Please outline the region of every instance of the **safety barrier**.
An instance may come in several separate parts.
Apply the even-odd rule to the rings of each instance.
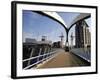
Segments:
[[[87,50],[83,48],[74,48],[69,51],[75,54],[80,57],[89,62],[91,62],[91,53],[90,49],[87,49]]]
[[[30,58],[26,59],[23,60],[23,63],[27,61],[28,61],[28,63],[26,67],[22,69],[29,69],[30,67],[38,65],[38,64],[43,62],[44,61],[48,60],[50,58],[56,57],[53,55],[56,55],[54,54],[58,52],[58,50],[54,50],[50,52],[46,53],[45,54],[46,50],[45,49],[44,54],[41,54],[42,48],[40,48],[38,55],[39,56],[32,57],[32,56],[34,49],[32,49],[30,56]],[[31,63],[32,60],[33,62],[33,64],[29,64]]]

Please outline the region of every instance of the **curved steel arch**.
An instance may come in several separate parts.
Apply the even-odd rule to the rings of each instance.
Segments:
[[[63,26],[67,28],[67,26],[65,22],[60,16],[58,16],[60,15],[55,12],[49,12],[43,11],[43,13],[55,19],[61,23],[63,24]]]
[[[51,12],[43,11],[36,11],[36,13],[40,13],[38,14],[44,15],[54,20],[55,21],[56,21],[62,25],[65,29],[66,30],[68,30],[67,26],[63,19],[55,12]]]
[[[68,32],[72,27],[72,26],[78,22],[78,21],[86,19],[90,17],[91,17],[90,13],[79,13],[81,14],[77,16],[71,23],[69,27],[68,27],[63,19],[55,12],[51,12],[41,11],[42,13],[49,17],[58,22],[66,29],[67,29]]]
[[[86,19],[92,16],[88,13],[84,14],[86,13],[79,13],[81,14],[77,16],[72,22],[69,27],[68,29],[68,27],[64,21],[56,12],[52,12],[40,11],[35,11],[38,13],[46,16],[56,21],[61,24],[64,28],[66,32],[66,43],[65,44],[69,43],[68,42],[68,34],[70,30],[73,26],[75,24],[79,21],[82,20]]]
[[[79,15],[74,19],[70,25],[68,30],[70,30],[74,24],[78,23],[77,22],[88,18],[91,17],[90,13],[80,13],[80,15]]]
[[[51,12],[41,11],[36,11],[36,13],[38,13],[42,15],[44,15],[56,21],[61,24],[64,28],[66,33],[66,40],[65,45],[67,41],[68,43],[68,38],[67,40],[68,34],[68,29],[66,24],[62,18],[55,12]]]

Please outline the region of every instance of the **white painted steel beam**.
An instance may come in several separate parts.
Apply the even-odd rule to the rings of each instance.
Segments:
[[[91,16],[90,13],[79,13],[81,14],[77,16],[71,23],[69,27],[69,28],[77,22],[86,18],[90,17]]]
[[[70,26],[67,26],[67,25],[64,20],[63,20],[61,16],[58,16],[60,15],[55,12],[49,12],[43,11],[41,12],[52,18],[58,21],[64,25],[64,28],[65,26],[68,30],[69,29],[73,26],[72,25],[81,20],[91,16],[90,13],[79,13],[81,14],[77,16],[70,24]]]
[[[49,12],[43,11],[41,12],[53,18],[63,24],[65,28],[66,27],[67,29],[67,26],[64,20],[55,12]]]

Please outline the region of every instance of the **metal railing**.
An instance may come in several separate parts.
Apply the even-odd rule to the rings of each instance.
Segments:
[[[49,49],[47,53],[46,50],[47,50],[46,47],[43,54],[41,54],[42,50],[42,48],[40,48],[38,55],[39,56],[32,57],[32,55],[34,52],[34,48],[33,48],[30,54],[30,58],[22,60],[23,63],[28,61],[27,66],[22,69],[29,69],[31,67],[36,66],[44,61],[49,60],[47,59],[55,57],[55,54],[59,51],[57,50],[49,51]],[[32,65],[31,62],[31,61],[33,61]],[[35,62],[34,63],[34,61],[35,61]]]
[[[80,48],[74,48],[69,51],[75,54],[80,57],[89,62],[91,62],[91,53],[90,49]]]

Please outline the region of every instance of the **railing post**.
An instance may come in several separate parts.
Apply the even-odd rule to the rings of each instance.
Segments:
[[[41,49],[40,47],[38,56],[42,55],[41,54],[42,48]],[[40,57],[38,57],[37,60],[38,63]]]
[[[48,58],[49,52],[49,48],[47,49],[46,60]]]
[[[28,58],[31,58],[33,54],[34,50],[34,48],[32,48],[32,50],[30,54],[30,57]],[[31,61],[32,60],[29,60],[27,66],[29,66]]]
[[[43,59],[44,59],[46,55],[45,55],[47,48],[45,48],[43,55]]]

